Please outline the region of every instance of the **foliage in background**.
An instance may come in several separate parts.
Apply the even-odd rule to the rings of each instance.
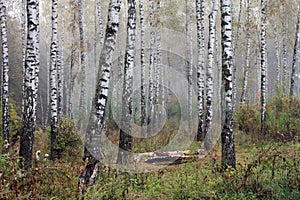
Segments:
[[[300,136],[300,97],[290,97],[282,93],[278,92],[276,96],[267,104],[267,137],[274,139],[283,140],[287,140],[291,141],[296,137]],[[247,134],[257,137],[260,135],[260,108],[257,106],[240,105],[236,112],[235,117],[235,123],[237,128]]]

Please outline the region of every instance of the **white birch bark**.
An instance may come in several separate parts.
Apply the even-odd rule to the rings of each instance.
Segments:
[[[23,79],[23,83],[22,92],[24,92],[25,84],[25,67],[26,49],[26,21],[25,12],[26,14],[25,0],[21,0],[21,25],[22,49],[22,65]],[[24,110],[24,99],[22,99],[22,109],[21,107],[22,113]],[[23,95],[24,97],[24,94]]]
[[[161,34],[160,30],[161,24],[159,15],[160,7],[160,0],[158,0],[157,3],[157,7],[156,11],[158,15],[157,15],[156,34],[156,55],[154,60],[155,70],[155,79],[156,83],[155,86],[155,105],[157,105],[161,102],[159,102],[159,98],[161,97],[161,69],[162,65],[161,40]],[[155,123],[157,123],[161,113],[160,114],[160,110],[155,110]],[[158,108],[157,106],[156,108]]]
[[[9,73],[8,75],[9,68],[8,47],[7,26],[6,7],[1,0],[0,3],[0,22],[2,46],[2,124],[3,138],[6,144],[9,144],[10,131],[9,126],[9,117],[10,119],[9,112],[9,107],[8,103],[9,93]],[[6,148],[10,147],[8,146],[10,145],[5,145]]]
[[[83,9],[82,1],[84,0],[78,0],[78,18],[79,26],[80,46],[80,53],[81,75],[80,96],[80,100],[79,105],[80,115],[79,124],[81,127],[82,118],[85,115],[87,107],[86,109],[86,55],[85,38],[85,34],[83,20],[83,12],[82,7]]]
[[[147,124],[150,124],[152,121],[154,113],[154,79],[153,81],[154,75],[154,64],[155,50],[154,45],[155,47],[155,32],[153,28],[154,28],[154,0],[149,0],[150,8],[149,14],[150,28],[151,28],[150,33],[150,54],[149,73],[149,93],[148,98],[149,100],[148,105],[149,103],[148,109],[149,107],[148,115]],[[147,129],[147,133],[151,132],[151,126],[148,126]]]
[[[209,31],[208,52],[208,61],[206,71],[206,114],[205,118],[204,139],[204,147],[207,151],[208,150],[212,147],[212,128],[213,106],[213,76],[214,54],[215,49],[216,27],[216,18],[218,10],[218,0],[214,0],[213,6],[213,10],[210,14],[209,17]]]
[[[128,12],[127,31],[126,50],[125,54],[124,77],[123,85],[122,108],[122,124],[120,132],[119,145],[118,163],[127,163],[128,161],[129,152],[131,152],[132,148],[131,124],[132,116],[132,104],[133,82],[133,70],[135,66],[135,49],[136,27],[136,0],[128,0]]]
[[[68,101],[69,106],[68,111],[68,115],[70,119],[73,119],[73,112],[72,114],[73,106],[72,100],[73,98],[74,80],[73,73],[75,65],[75,55],[76,51],[75,40],[75,32],[77,16],[76,15],[76,4],[75,0],[73,0],[72,3],[71,7],[73,14],[72,25],[71,29],[72,35],[71,56],[70,63],[69,82]]]
[[[250,35],[251,37],[250,32],[250,0],[247,0],[247,31],[246,36],[247,40],[246,53],[246,59],[245,63],[246,63],[244,71],[244,77],[242,89],[241,99],[241,103],[244,104],[246,103],[247,97],[247,90],[248,80],[250,64],[250,59],[249,61],[250,53]]]
[[[99,24],[99,28],[100,44],[100,49],[102,49],[103,45],[103,41],[104,39],[103,34],[104,36],[103,31],[103,27],[102,12],[102,4],[101,0],[97,0],[97,11]]]
[[[27,0],[27,26],[28,30],[27,35],[26,56],[25,63],[24,89],[23,95],[24,103],[24,109],[22,115],[22,132],[20,140],[20,150],[19,154],[23,159],[22,167],[29,170],[32,166],[32,153],[33,147],[34,135],[36,124],[36,114],[38,83],[37,84],[38,79],[39,57],[38,59],[39,53],[39,0]]]
[[[266,59],[267,61],[266,50],[266,0],[261,0],[261,22],[262,20],[261,29],[260,41],[261,61],[260,59],[261,69],[261,132],[264,136],[266,133],[266,95],[267,85],[266,87],[267,81],[267,73],[266,75],[267,66]]]
[[[120,10],[121,0],[111,0],[109,7],[107,24],[105,34],[104,45],[101,52],[98,70],[97,84],[95,94],[93,101],[92,108],[89,119],[88,127],[86,133],[84,160],[87,160],[85,168],[81,174],[79,180],[79,188],[81,193],[83,193],[86,186],[93,185],[96,181],[98,177],[99,169],[99,163],[104,157],[101,148],[101,133],[104,125],[105,109],[107,104],[108,96],[109,85],[111,73],[111,69],[113,56],[117,39],[117,35],[119,30],[120,16]]]
[[[57,125],[58,119],[58,112],[57,107],[58,109],[57,82],[57,74],[58,52],[58,33],[57,35],[58,27],[58,1],[56,0],[52,0],[52,35],[51,39],[50,60],[50,74],[49,72],[50,79],[49,77],[50,82],[49,87],[50,85],[50,115],[51,137],[51,150],[50,155],[51,159],[54,159],[58,157],[58,152],[57,148],[58,142],[58,129]]]
[[[144,0],[140,0],[139,3],[140,24],[140,35],[141,45],[140,43],[141,52],[140,56],[141,62],[141,124],[142,126],[145,125],[146,121],[146,100],[145,75],[146,70],[145,55],[145,45],[146,47],[145,40],[145,28],[144,9]]]
[[[286,10],[285,6],[286,6],[283,2],[281,6],[281,7],[283,15],[283,33],[282,50],[282,61],[283,59],[282,68],[282,83],[285,84],[287,83],[287,51],[287,29],[286,22],[287,24],[286,17]],[[286,86],[283,87],[286,89]]]
[[[300,46],[299,48],[300,36],[300,4],[298,7],[298,21],[296,27],[296,33],[295,37],[294,50],[292,64],[291,80],[290,83],[290,96],[293,96],[294,94],[295,79],[296,67],[297,55],[298,57]]]
[[[186,33],[186,64],[185,69],[186,67],[187,86],[188,92],[187,102],[188,118],[189,116],[188,123],[189,129],[191,130],[192,110],[192,72],[193,74],[192,67],[193,63],[192,50],[192,20],[191,1],[189,0],[185,0],[186,14],[186,21],[185,25]]]
[[[204,58],[204,46],[205,48],[204,41],[204,0],[196,0],[196,8],[197,28],[197,41],[198,51],[197,72],[197,76],[198,96],[198,126],[197,137],[197,141],[203,140],[203,131],[204,119],[203,121],[204,115],[204,89],[205,85]]]
[[[274,23],[274,27],[275,41],[276,57],[277,68],[276,69],[277,77],[276,81],[277,79],[277,84],[280,84],[281,66],[280,55],[279,42],[278,33],[278,29],[275,21]]]
[[[58,76],[57,78],[58,82],[57,86],[58,90],[58,119],[61,119],[63,115],[64,111],[64,47],[65,29],[64,27],[65,23],[65,14],[64,10],[65,10],[64,0],[62,0],[61,10],[61,28],[60,47],[60,54],[58,54],[59,65],[58,66]]]
[[[224,167],[230,166],[235,168],[236,164],[234,143],[233,124],[233,67],[232,34],[231,1],[229,0],[221,0],[221,12],[222,20],[221,18],[222,34],[222,75],[224,91],[223,101],[225,101],[225,110],[222,112],[225,112],[225,120],[223,126],[221,135],[222,143],[222,163]]]

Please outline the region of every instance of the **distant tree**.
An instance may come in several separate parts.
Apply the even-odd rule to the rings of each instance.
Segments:
[[[39,0],[27,0],[27,37],[26,54],[25,67],[23,100],[24,102],[24,109],[22,115],[22,128],[20,142],[20,152],[19,154],[24,160],[21,165],[24,169],[30,169],[32,166],[32,154],[34,139],[34,134],[36,126],[36,116],[37,98],[38,84],[39,62]]]
[[[196,0],[196,8],[197,28],[197,40],[198,52],[197,73],[197,77],[198,97],[198,126],[197,137],[197,141],[203,140],[203,134],[204,104],[204,91],[205,83],[204,76],[205,78],[204,65],[204,49],[205,45],[204,40],[204,0]]]
[[[101,0],[97,0],[97,8],[99,27],[100,43],[100,48],[104,47],[103,46],[103,38],[104,40],[103,35],[104,35],[103,32],[103,27],[102,12],[102,5]]]
[[[73,102],[72,104],[74,86],[75,82],[74,84],[74,71],[76,59],[76,41],[75,37],[76,29],[75,31],[77,21],[77,17],[76,13],[77,7],[77,3],[75,0],[71,0],[73,1],[70,1],[71,12],[73,16],[72,15],[72,20],[70,24],[70,28],[72,35],[71,53],[70,60],[70,69],[69,73],[68,94],[68,114],[69,118],[73,119],[72,109],[73,111]]]
[[[85,104],[86,98],[86,55],[85,38],[85,34],[83,22],[83,12],[82,8],[83,8],[82,4],[82,0],[78,0],[78,19],[79,25],[80,45],[80,58],[81,70],[80,74],[81,84],[80,89],[80,100],[79,104],[80,114],[79,124],[81,123],[82,119],[82,118],[86,112],[86,102]]]
[[[282,16],[283,17],[282,20],[283,33],[282,46],[282,61],[283,59],[282,68],[282,83],[286,84],[287,82],[287,67],[288,63],[287,52],[287,30],[286,9],[286,5],[284,1],[282,1],[282,3],[280,7],[281,8]],[[286,93],[286,86],[284,86],[285,90]],[[265,4],[267,4],[266,2]]]
[[[267,5],[266,0],[261,0],[261,22],[262,20],[261,28],[260,43],[260,47],[261,63],[260,61],[261,67],[261,132],[264,136],[266,133],[266,93],[267,89],[266,84],[267,78],[266,74],[267,66],[266,45],[266,7]]]
[[[229,0],[221,0],[221,13],[222,41],[222,75],[224,91],[224,95],[222,100],[225,101],[225,110],[222,112],[225,112],[225,120],[223,124],[221,136],[222,142],[222,163],[224,167],[230,166],[235,168],[236,166],[235,149],[234,145],[233,122],[233,62],[232,39],[232,34],[231,1]]]
[[[246,38],[247,42],[246,51],[246,59],[245,63],[246,63],[244,70],[244,77],[242,89],[241,102],[243,104],[245,104],[247,99],[247,94],[246,96],[247,90],[248,80],[250,64],[250,58],[249,60],[250,54],[250,35],[251,37],[250,30],[250,5],[251,1],[249,0],[247,0],[247,33]]]
[[[65,24],[65,7],[64,0],[62,0],[61,3],[61,28],[60,47],[60,51],[57,51],[61,53],[59,54],[58,52],[57,57],[58,61],[57,72],[57,83],[58,103],[58,109],[57,107],[58,113],[58,117],[59,121],[62,117],[64,112],[64,56],[65,30],[64,26]]]
[[[135,66],[135,48],[136,26],[136,0],[128,0],[128,10],[127,33],[126,48],[125,57],[124,74],[122,104],[122,123],[120,131],[119,146],[118,163],[126,163],[128,158],[128,152],[131,152],[132,148],[131,124],[132,114],[132,103],[133,81],[133,70]]]
[[[93,185],[96,181],[98,177],[99,173],[99,161],[104,158],[101,148],[101,133],[104,125],[105,109],[107,104],[108,96],[109,83],[110,79],[112,62],[114,52],[117,39],[117,35],[119,30],[120,10],[121,0],[111,0],[109,7],[108,16],[108,20],[105,33],[104,45],[101,52],[98,70],[96,90],[92,105],[92,110],[91,110],[87,129],[86,134],[84,153],[83,160],[86,160],[86,165],[79,178],[79,188],[83,194],[85,187],[89,185]]]
[[[0,0],[0,21],[2,48],[2,100],[2,126],[3,136],[4,142],[5,140],[7,144],[6,146],[8,149],[10,133],[9,124],[9,109],[8,105],[9,89],[9,77],[8,73],[9,69],[8,48],[7,27],[6,7],[3,2],[4,1]]]
[[[290,96],[293,96],[294,94],[295,79],[296,67],[297,56],[299,55],[299,51],[300,47],[299,48],[300,36],[300,6],[298,6],[298,21],[296,27],[296,34],[295,38],[294,49],[292,65],[291,81],[290,90]]]

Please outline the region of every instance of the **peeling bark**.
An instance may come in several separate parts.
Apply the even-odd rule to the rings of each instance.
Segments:
[[[30,169],[32,166],[32,154],[34,138],[34,134],[36,126],[36,113],[37,99],[38,83],[39,61],[39,0],[27,0],[27,26],[28,30],[27,35],[26,56],[25,63],[24,89],[23,95],[24,103],[24,109],[22,115],[22,132],[20,140],[20,150],[19,154],[24,160],[20,166],[25,169]]]

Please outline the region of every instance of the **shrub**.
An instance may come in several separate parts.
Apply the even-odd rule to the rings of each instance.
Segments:
[[[62,154],[70,156],[74,156],[79,154],[82,144],[81,139],[78,132],[74,121],[66,118],[62,118],[60,122],[58,124],[58,132],[59,136],[58,137],[59,139],[58,144],[58,148]]]
[[[300,129],[300,98],[296,97],[290,97],[286,95],[279,93],[267,105],[266,121],[267,125],[267,136],[274,139],[287,140],[293,140],[296,136],[299,137]],[[235,116],[235,123],[238,128],[245,133],[249,133],[255,135],[260,134],[260,108],[256,106],[241,105],[236,111]]]

